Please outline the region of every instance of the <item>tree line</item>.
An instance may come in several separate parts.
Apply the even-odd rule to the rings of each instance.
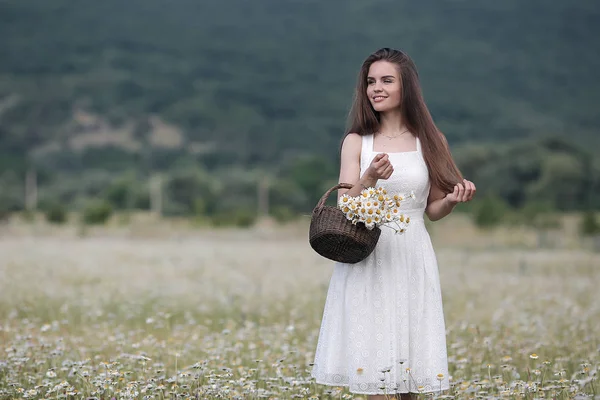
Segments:
[[[198,217],[223,221],[238,218],[253,221],[261,212],[285,220],[308,214],[326,190],[338,182],[339,158],[334,156],[328,158],[318,155],[301,155],[290,159],[274,168],[251,168],[241,165],[215,166],[211,163],[202,162],[202,156],[177,158],[167,153],[167,160],[178,160],[165,169],[148,169],[148,160],[130,154],[128,159],[121,149],[106,149],[101,157],[97,157],[97,165],[68,173],[54,173],[47,169],[38,169],[35,176],[37,207],[44,211],[61,206],[68,210],[84,210],[90,203],[97,204],[99,200],[114,210],[150,210],[159,208],[160,215]],[[478,185],[478,196],[473,206],[465,206],[463,211],[471,211],[480,203],[491,199],[506,209],[523,210],[578,211],[600,209],[600,163],[588,151],[560,138],[548,138],[534,141],[530,140],[499,146],[470,145],[454,150],[455,157],[464,175]],[[0,209],[7,213],[27,209],[26,195],[29,175],[6,170],[0,177]],[[65,160],[56,162],[75,165],[69,154],[64,154]],[[166,160],[154,160],[150,165],[167,163]]]

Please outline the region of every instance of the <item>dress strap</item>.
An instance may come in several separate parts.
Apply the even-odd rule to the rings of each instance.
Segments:
[[[416,146],[417,152],[422,153],[421,148],[421,143],[419,138],[417,136],[416,138]]]
[[[361,170],[364,170],[370,161],[372,151],[373,135],[361,135],[362,141],[361,154],[360,158]]]
[[[362,145],[361,150],[361,160],[363,155],[364,156],[366,148],[367,148],[367,140],[365,135],[361,135],[361,141]]]
[[[366,140],[366,149],[368,153],[369,154],[374,152],[373,148],[374,142],[374,136],[373,134],[369,134],[365,136]]]

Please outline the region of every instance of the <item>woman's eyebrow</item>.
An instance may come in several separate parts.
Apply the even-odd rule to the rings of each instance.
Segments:
[[[383,79],[390,78],[395,79],[395,76],[391,75],[385,75],[387,76],[382,76],[381,79]],[[374,77],[370,76],[368,76],[367,79],[375,79]]]

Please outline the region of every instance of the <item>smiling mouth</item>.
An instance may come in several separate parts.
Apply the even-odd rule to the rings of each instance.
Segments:
[[[385,100],[388,97],[382,96],[375,96],[374,98],[373,96],[373,101],[375,101],[376,102]]]

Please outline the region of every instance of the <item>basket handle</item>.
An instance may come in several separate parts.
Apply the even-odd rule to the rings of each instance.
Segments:
[[[315,214],[320,214],[330,194],[334,191],[340,189],[351,189],[354,185],[347,183],[338,183],[338,184],[334,186],[325,192],[319,201],[317,205],[314,210]]]

